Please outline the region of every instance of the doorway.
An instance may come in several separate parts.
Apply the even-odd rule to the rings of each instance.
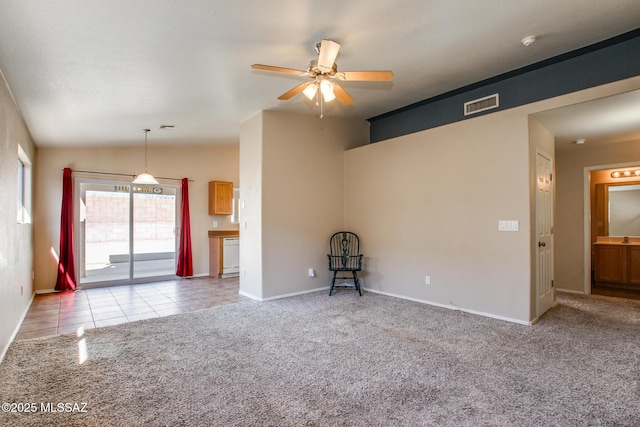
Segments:
[[[77,179],[77,214],[77,238],[78,282],[81,288],[86,288],[127,283],[140,283],[167,278],[175,278],[176,266],[177,231],[177,205],[178,187],[166,185],[152,186],[142,186],[120,181]]]
[[[585,293],[590,293],[621,298],[640,299],[640,287],[627,276],[634,270],[636,264],[625,258],[626,267],[624,273],[619,280],[607,280],[602,277],[602,270],[598,270],[598,266],[603,267],[598,261],[598,255],[603,252],[596,249],[596,241],[623,241],[624,236],[635,241],[640,235],[640,221],[637,214],[640,208],[640,181],[636,175],[615,176],[614,172],[630,170],[634,171],[640,169],[640,164],[634,162],[630,163],[603,165],[585,168],[585,196],[585,218],[590,218],[585,224],[585,257],[585,265],[588,269],[585,273]]]

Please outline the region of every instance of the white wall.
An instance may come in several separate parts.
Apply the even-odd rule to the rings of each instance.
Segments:
[[[241,289],[259,300],[326,287],[329,283],[326,254],[330,235],[344,227],[344,200],[350,196],[344,192],[344,150],[368,143],[368,122],[361,120],[350,120],[328,117],[323,119],[313,116],[264,111],[244,124],[241,139],[241,183],[243,190],[248,182],[251,207],[246,205],[247,212],[241,214],[241,222],[248,221],[247,235],[254,232],[260,234],[260,240],[252,240],[260,246],[246,245],[241,231],[241,267],[250,266],[246,277],[241,277]],[[260,258],[261,272],[249,263]],[[316,269],[317,277],[308,277],[308,268]],[[255,158],[260,151],[261,159]]]
[[[262,298],[262,258],[263,254],[261,214],[262,204],[262,134],[263,112],[259,112],[241,124],[240,147],[240,161],[241,195],[239,215],[240,223],[240,293],[258,299]]]
[[[0,278],[0,361],[1,361],[28,308],[34,292],[32,280],[33,261],[32,224],[17,224],[17,208],[18,144],[24,149],[31,162],[35,164],[35,148],[28,131],[14,103],[3,76],[0,72],[0,183],[0,207]]]
[[[62,170],[66,167],[79,170],[102,171],[116,173],[136,174],[140,172],[144,165],[144,148],[119,148],[38,148],[34,208],[36,212],[34,219],[35,241],[35,283],[37,291],[46,291],[55,288],[57,263],[50,250],[59,251],[59,236],[62,182]],[[208,182],[213,180],[232,181],[237,185],[239,181],[238,171],[239,153],[239,144],[214,146],[149,147],[148,156],[149,171],[156,176],[179,178],[187,177],[193,180],[189,185],[190,210],[194,276],[208,275],[208,233],[214,220],[218,221],[218,229],[237,229],[238,225],[230,223],[230,216],[208,216]],[[180,185],[180,181],[164,181],[169,184]],[[96,175],[82,175],[95,179]],[[119,179],[131,181],[124,177]],[[118,178],[107,176],[107,179]]]

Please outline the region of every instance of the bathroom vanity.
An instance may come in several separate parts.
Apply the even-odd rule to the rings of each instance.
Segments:
[[[640,289],[640,238],[636,237],[631,237],[599,236],[594,244],[594,265],[595,281],[597,285],[602,285],[606,286],[617,285],[627,288]]]

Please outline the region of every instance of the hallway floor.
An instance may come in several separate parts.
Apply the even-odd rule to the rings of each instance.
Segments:
[[[20,340],[72,332],[81,327],[88,329],[192,311],[243,301],[250,299],[238,294],[239,288],[239,278],[218,279],[209,277],[181,279],[145,284],[127,285],[81,290],[74,292],[36,295],[15,339]]]

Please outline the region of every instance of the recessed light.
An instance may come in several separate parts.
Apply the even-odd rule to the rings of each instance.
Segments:
[[[522,39],[521,42],[523,45],[527,47],[532,45],[536,40],[536,36],[535,36],[531,35],[533,36],[528,36]]]

